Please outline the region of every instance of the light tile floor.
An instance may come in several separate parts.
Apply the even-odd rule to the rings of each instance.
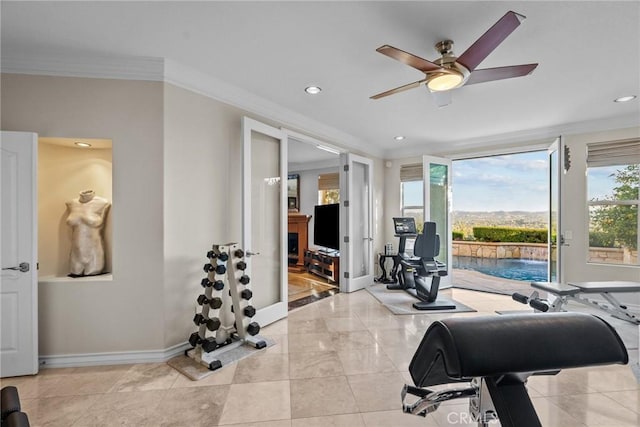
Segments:
[[[403,383],[410,381],[407,369],[416,347],[430,322],[452,314],[392,315],[365,290],[350,294],[340,294],[290,312],[289,318],[264,328],[261,333],[276,341],[275,345],[235,364],[224,367],[202,381],[191,381],[164,363],[57,369],[44,369],[37,376],[3,379],[1,385],[16,385],[33,426],[205,426],[224,425],[273,427],[344,426],[420,426],[424,427],[469,425],[466,401],[446,402],[434,413],[424,418],[403,414],[400,408],[400,390]],[[532,377],[527,386],[544,427],[613,426],[640,426],[640,387],[628,365],[566,370],[553,377]],[[456,316],[471,316],[494,314],[494,310],[520,310],[524,307],[505,296],[456,289],[445,291],[451,297],[476,309],[478,313],[461,313]]]

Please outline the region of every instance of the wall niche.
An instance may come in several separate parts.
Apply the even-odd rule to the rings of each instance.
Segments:
[[[72,243],[72,228],[66,223],[69,212],[66,202],[78,199],[81,192],[88,190],[94,190],[96,198],[100,197],[112,204],[112,140],[106,139],[40,137],[38,147],[38,236],[39,280],[46,281],[94,279],[95,280],[111,280],[112,264],[112,219],[114,212],[113,206],[109,207],[101,230],[102,234],[105,258],[103,274],[75,278],[67,277],[71,271],[70,258]]]

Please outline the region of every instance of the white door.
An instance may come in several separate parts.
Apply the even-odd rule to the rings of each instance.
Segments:
[[[2,269],[0,274],[0,377],[6,377],[33,374],[38,373],[37,292],[37,206],[36,197],[37,135],[32,133],[10,132],[2,132],[0,138],[1,171],[0,176],[1,197],[0,204],[0,233],[1,249],[0,262]]]
[[[248,269],[247,273],[250,277],[253,295],[251,303],[256,308],[257,312],[254,318],[261,326],[265,326],[287,316],[288,308],[287,273],[287,205],[287,166],[286,162],[287,148],[284,132],[244,116],[242,125],[243,129],[243,231],[242,246],[248,255]]]
[[[447,265],[448,275],[441,278],[440,285],[440,289],[451,287],[452,243],[451,218],[451,176],[452,162],[450,159],[427,156],[423,156],[424,204],[424,218],[425,222],[430,221],[436,223],[436,231],[440,238],[440,251],[437,260]]]
[[[342,153],[340,157],[340,196],[341,200],[340,207],[341,264],[340,292],[352,292],[373,284],[373,264],[374,260],[373,249],[372,185],[373,171],[373,162],[369,159],[350,153]]]
[[[548,275],[547,280],[551,282],[561,282],[560,257],[564,238],[561,233],[559,208],[560,206],[560,187],[561,177],[563,173],[563,156],[561,156],[561,138],[557,138],[548,149],[548,178],[549,188],[548,211],[549,215],[548,222]]]

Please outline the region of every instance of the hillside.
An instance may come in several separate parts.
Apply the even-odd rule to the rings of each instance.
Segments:
[[[471,236],[473,226],[500,226],[524,228],[538,228],[542,229],[547,228],[548,212],[506,211],[480,212],[476,211],[453,211],[452,216],[453,230],[463,232],[465,236]]]

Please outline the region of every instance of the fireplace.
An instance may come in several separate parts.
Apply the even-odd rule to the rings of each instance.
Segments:
[[[311,217],[307,215],[295,213],[289,213],[288,218],[288,259],[289,269],[293,271],[297,271],[301,272],[305,270],[304,263],[304,251],[308,249],[308,223]]]

